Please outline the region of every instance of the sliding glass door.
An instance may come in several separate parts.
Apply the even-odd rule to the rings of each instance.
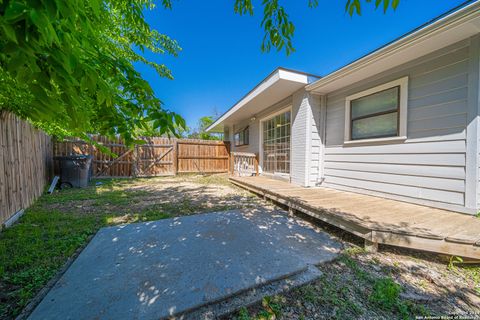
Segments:
[[[262,147],[263,171],[269,173],[273,173],[290,174],[290,146],[291,124],[291,112],[287,111],[266,120],[262,121]]]

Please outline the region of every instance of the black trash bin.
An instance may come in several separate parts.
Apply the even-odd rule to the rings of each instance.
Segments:
[[[60,174],[60,188],[62,189],[74,187],[79,188],[87,187],[89,179],[91,161],[92,157],[88,155],[72,155],[70,156],[63,156],[55,157],[56,160],[59,160]]]

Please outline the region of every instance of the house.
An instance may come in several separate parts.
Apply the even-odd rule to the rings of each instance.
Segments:
[[[319,186],[366,194],[475,215],[480,210],[479,155],[480,119],[479,81],[480,65],[480,0],[460,6],[449,12],[363,57],[323,77],[281,68],[276,69],[210,126],[207,130],[224,132],[225,139],[231,141],[231,151],[258,154],[260,174],[287,181],[298,186],[309,187]]]

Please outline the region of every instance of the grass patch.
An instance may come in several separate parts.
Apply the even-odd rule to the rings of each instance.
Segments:
[[[326,305],[333,309],[332,319],[339,319],[356,318],[362,315],[362,310],[355,301],[351,298],[353,294],[352,290],[359,289],[355,287],[353,283],[347,286],[339,284],[341,283],[339,277],[336,275],[330,278],[325,276],[320,279],[319,283],[316,287],[317,291],[317,304]]]
[[[402,290],[402,287],[390,278],[382,278],[376,280],[373,287],[372,292],[369,297],[369,301],[375,306],[383,310],[395,313],[403,319],[409,319],[417,315],[428,315],[428,313],[424,307],[399,298]]]
[[[369,297],[369,299],[372,303],[385,310],[393,310],[397,306],[401,290],[401,286],[389,278],[383,278],[376,281],[373,287],[372,293]]]
[[[218,183],[221,190],[228,181],[225,177],[180,176],[176,177],[145,179],[109,179],[96,181],[86,188],[65,190],[41,197],[28,209],[18,223],[0,233],[0,319],[14,318],[35,295],[59,270],[78,248],[86,244],[89,238],[97,232],[99,228],[117,224],[157,220],[202,212],[223,210],[232,207],[242,207],[243,203],[222,204],[222,196],[210,197],[210,204],[194,201],[197,195],[182,191],[170,192],[170,198],[166,198],[162,188],[158,188],[164,181],[203,184]]]
[[[39,289],[45,285],[48,281],[77,249],[84,244],[87,240],[104,222],[96,216],[75,216],[56,211],[50,212],[36,207],[28,210],[19,224],[0,233],[0,284],[2,293],[0,299],[0,318],[7,318],[18,314]]]
[[[379,309],[394,314],[403,319],[408,319],[416,316],[417,315],[426,315],[425,309],[401,298],[400,294],[403,290],[400,284],[396,283],[392,278],[388,277],[382,278],[378,278],[364,270],[360,264],[349,256],[345,255],[342,255],[339,260],[345,264],[353,273],[357,281],[356,284],[357,290],[360,285],[364,290],[370,292],[368,299],[370,307]]]

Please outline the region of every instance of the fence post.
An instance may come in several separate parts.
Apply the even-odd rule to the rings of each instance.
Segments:
[[[173,142],[174,147],[173,152],[173,172],[175,176],[178,174],[178,156],[179,148],[178,139],[174,139],[174,144]]]
[[[88,146],[89,154],[91,157],[90,176],[93,177],[97,172],[96,168],[97,164],[96,154],[94,154],[94,147],[91,141]]]
[[[138,173],[138,145],[135,145],[134,148],[132,160],[132,167],[133,171],[132,173],[133,177],[137,177]]]
[[[254,163],[255,171],[255,175],[258,176],[259,176],[259,154],[257,153],[255,153]]]
[[[232,156],[230,150],[230,142],[228,141],[224,141],[224,143],[227,153],[228,157],[227,164],[227,171],[230,176],[231,173],[231,164]]]

